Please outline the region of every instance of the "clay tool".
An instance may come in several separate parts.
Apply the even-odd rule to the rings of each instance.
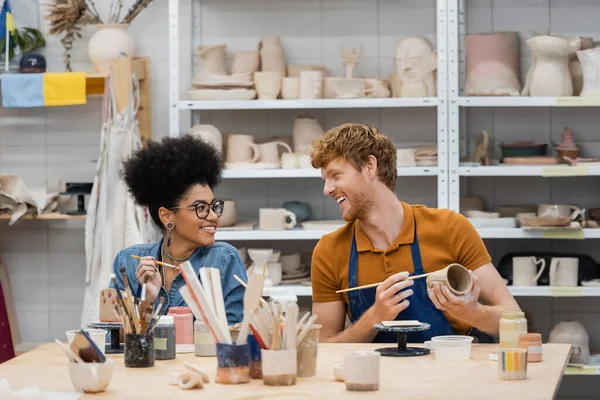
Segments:
[[[296,346],[298,346],[302,341],[312,326],[316,321],[318,317],[315,313],[307,321],[298,335],[296,341]]]
[[[214,296],[212,288],[211,275],[208,270],[208,268],[200,268],[199,272],[200,280],[202,286],[204,290],[207,295],[207,301],[209,305],[213,310],[216,315],[216,311],[214,303]]]
[[[178,290],[188,306],[196,318],[204,321],[215,341],[219,343],[225,343],[225,338],[220,328],[214,312],[208,308],[206,303],[204,300],[204,308],[201,307],[197,298],[191,291],[187,284]]]
[[[235,280],[239,282],[243,287],[247,289],[247,284],[238,276],[234,274],[233,276]],[[260,300],[262,304],[267,305],[268,305],[267,301],[261,296]]]
[[[84,362],[78,355],[74,353],[72,349],[57,339],[55,339],[55,341],[64,351],[67,356],[71,362],[80,363],[84,363]]]
[[[369,284],[361,286],[345,289],[339,290],[335,292],[336,294],[348,292],[358,290],[376,287],[383,283],[384,282],[379,282],[377,283]],[[433,273],[431,272],[429,273],[406,277],[405,280],[413,280],[423,278]]]
[[[249,329],[249,325],[255,312],[259,306],[259,301],[261,297],[264,283],[264,276],[254,273],[252,273],[249,278],[248,285],[244,295],[244,310],[242,323],[236,344],[239,346],[245,344],[246,344]]]
[[[214,303],[215,311],[218,321],[228,343],[232,343],[232,341],[228,325],[227,316],[225,309],[221,283],[220,271],[215,268],[208,268],[210,275],[211,279],[212,293],[208,295],[212,295]],[[261,287],[261,295],[262,293],[262,285]]]
[[[297,330],[298,332],[302,329],[303,325],[308,319],[309,318],[311,313],[310,312],[306,312],[297,323]]]
[[[180,268],[174,265],[162,262],[155,260],[153,260],[154,263],[158,265],[159,265],[176,269]],[[141,259],[142,257],[134,255],[131,255],[131,257],[137,259]]]
[[[286,309],[286,319],[284,331],[283,340],[284,349],[291,349],[296,348],[297,330],[297,325],[299,310],[299,306],[295,303],[288,303]]]

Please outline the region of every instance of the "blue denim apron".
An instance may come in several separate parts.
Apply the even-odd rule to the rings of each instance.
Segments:
[[[430,330],[417,332],[408,332],[407,343],[423,343],[435,336],[444,335],[456,335],[455,331],[442,311],[438,310],[428,296],[427,291],[426,278],[415,280],[412,287],[414,294],[408,298],[410,304],[406,309],[399,313],[395,320],[416,320],[430,324]],[[366,310],[370,308],[375,302],[376,287],[348,292],[350,312],[350,319],[352,323],[356,322]],[[355,237],[353,236],[349,265],[348,278],[348,288],[359,286],[357,280],[358,258]],[[416,230],[416,219],[415,221],[414,242],[410,245],[414,269],[413,275],[424,274]],[[398,339],[397,334],[390,332],[379,332],[373,341],[375,343],[395,343]]]

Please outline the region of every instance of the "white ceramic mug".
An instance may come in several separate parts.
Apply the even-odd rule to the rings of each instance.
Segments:
[[[81,363],[69,362],[69,373],[71,382],[76,389],[88,393],[95,393],[104,391],[110,382],[112,377],[113,365],[113,361],[110,359],[106,359],[105,363]]]
[[[228,136],[227,147],[227,155],[226,160],[230,163],[238,163],[249,162],[253,163],[257,162],[260,157],[260,151],[258,147],[254,142],[254,137],[250,135],[235,134],[231,134]]]
[[[380,353],[373,351],[354,351],[344,354],[344,376],[347,390],[354,391],[373,391],[379,389],[380,369]]]
[[[533,257],[513,257],[513,286],[537,286],[537,282],[545,269],[546,263],[544,259],[542,258],[537,259]],[[541,268],[537,272],[537,265],[541,263]]]
[[[286,152],[291,153],[292,151],[291,147],[287,143],[280,141],[273,141],[258,145],[260,154],[259,162],[272,163],[280,165],[280,159],[279,154],[278,147],[282,147]]]
[[[259,230],[282,230],[291,229],[295,227],[296,223],[296,218],[295,214],[283,208],[263,208],[259,210]],[[286,218],[290,218],[291,221],[288,223]]]
[[[300,76],[300,99],[317,99],[322,98],[322,91],[323,71],[301,71]]]
[[[84,329],[89,335],[92,340],[101,351],[105,355],[105,350],[107,331],[100,329]],[[71,330],[66,332],[66,334],[69,345],[72,343],[76,335],[80,330],[79,329],[75,330]]]
[[[277,99],[282,87],[282,78],[281,73],[277,72],[269,71],[254,72],[254,79],[255,85],[259,100],[272,100]]]
[[[300,77],[283,77],[282,82],[281,93],[282,99],[298,99],[300,96]]]
[[[567,287],[578,287],[578,258],[560,257],[554,257],[551,259],[550,272],[550,286]]]

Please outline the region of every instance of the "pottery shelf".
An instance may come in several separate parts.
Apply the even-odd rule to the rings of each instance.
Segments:
[[[500,165],[496,166],[462,167],[457,168],[460,176],[529,176],[552,177],[587,176],[600,176],[600,166],[547,166],[527,166]]]
[[[509,290],[514,296],[527,297],[596,297],[600,296],[600,287],[551,287],[547,286],[521,287],[508,286]],[[293,293],[297,296],[312,296],[312,290],[311,286],[299,284],[282,284],[274,287],[280,290],[287,290]],[[270,287],[263,290],[263,295],[268,295]]]
[[[600,107],[600,97],[592,96],[588,97],[570,96],[559,97],[511,96],[471,96],[467,97],[457,97],[456,103],[460,106],[467,107]]]
[[[71,215],[56,213],[48,213],[50,214],[36,215],[27,215],[21,218],[23,219],[34,220],[85,220],[86,215]],[[12,217],[8,214],[0,214],[0,220],[8,220]]]
[[[496,229],[486,228],[477,230],[483,239],[563,239],[567,240],[590,239],[600,239],[600,229],[583,229],[579,230],[565,229],[538,230],[534,231],[517,228],[504,228]],[[323,230],[313,230],[291,229],[292,230],[278,231],[244,230],[237,231],[233,230],[218,230],[216,234],[216,240],[223,241],[249,241],[272,240],[288,241],[291,240],[319,240],[322,236],[331,232]]]
[[[264,109],[268,110],[287,109],[334,109],[357,108],[391,108],[414,107],[436,107],[439,103],[438,98],[355,98],[351,99],[318,99],[296,100],[234,100],[212,101],[179,101],[179,110],[249,110]]]
[[[232,169],[228,170],[226,169],[223,173],[223,178],[228,179],[241,179],[264,178],[321,178],[321,171],[318,169],[272,169],[258,170]],[[422,176],[438,176],[438,167],[401,167],[397,169],[399,177]]]

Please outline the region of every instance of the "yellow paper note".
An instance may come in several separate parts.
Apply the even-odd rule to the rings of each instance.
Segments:
[[[580,176],[587,176],[589,167],[585,166],[560,166],[556,167],[546,167],[542,169],[542,177],[557,177]]]
[[[549,229],[543,231],[543,238],[548,239],[576,239],[581,240],[585,239],[585,232],[581,229],[562,229],[558,228],[556,229]]]
[[[570,97],[556,97],[556,107],[577,107],[596,106],[600,106],[600,96],[586,96],[582,97],[576,96]]]
[[[550,296],[553,297],[580,297],[583,295],[583,291],[581,287],[552,287],[552,286],[548,289],[550,289]]]
[[[565,374],[566,375],[600,375],[600,371],[598,367],[586,368],[566,367]]]

